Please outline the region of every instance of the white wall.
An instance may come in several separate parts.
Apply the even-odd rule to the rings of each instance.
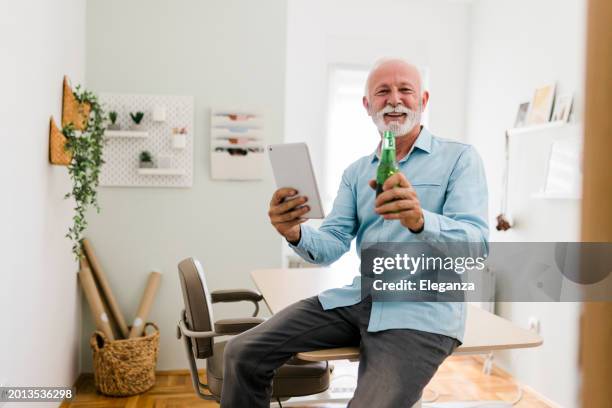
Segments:
[[[50,2],[43,0],[28,0],[3,4],[0,20],[0,46],[2,62],[0,66],[0,120],[3,138],[3,157],[0,163],[2,184],[0,248],[0,321],[2,325],[0,340],[0,383],[27,386],[73,385],[79,372],[80,306],[76,275],[76,263],[71,252],[71,243],[64,237],[71,223],[73,203],[62,197],[72,188],[66,167],[50,165],[48,159],[48,135],[50,114],[61,124],[62,75],[68,75],[76,85],[84,80],[85,64],[85,3],[81,0],[61,0]]]
[[[280,241],[267,220],[267,208],[274,186],[269,171],[263,181],[251,182],[211,181],[209,167],[209,117],[211,108],[232,106],[262,109],[265,115],[267,143],[279,143],[282,139],[284,98],[285,35],[286,9],[283,0],[256,2],[245,0],[225,0],[211,1],[189,0],[174,1],[166,0],[88,0],[87,5],[87,82],[94,90],[112,92],[191,95],[195,97],[194,183],[191,189],[155,188],[100,188],[101,215],[92,214],[89,234],[125,315],[133,318],[149,272],[154,268],[163,271],[162,283],[150,317],[161,328],[161,345],[158,369],[187,368],[182,344],[175,338],[175,329],[182,306],[182,298],[177,273],[177,262],[188,256],[197,256],[205,266],[210,289],[253,287],[248,272],[255,268],[280,266]],[[92,329],[89,310],[85,307],[83,362],[85,371],[91,371],[91,352],[86,342]],[[230,310],[245,314],[251,312],[247,304]],[[227,317],[230,308],[222,308],[217,317]]]
[[[430,87],[429,124],[434,133],[440,136],[459,140],[464,139],[465,115],[465,99],[469,45],[468,40],[469,5],[462,2],[408,0],[385,0],[374,2],[367,0],[288,0],[285,130],[285,141],[290,142],[304,141],[308,143],[318,180],[324,180],[325,152],[327,132],[328,86],[329,66],[335,64],[368,67],[380,57],[397,56],[406,58],[428,71]],[[377,144],[378,136],[374,130],[372,137],[372,151]],[[337,186],[340,180],[329,180]]]
[[[500,1],[481,0],[473,2],[470,23],[471,45],[466,139],[477,147],[484,159],[490,192],[490,226],[495,227],[495,217],[499,212],[504,153],[504,130],[513,125],[519,103],[530,99],[536,88],[556,80],[561,93],[576,90],[577,116],[580,120],[583,86],[585,35],[585,2],[581,0]],[[497,313],[527,327],[528,316],[540,317],[544,346],[534,349],[497,353],[497,361],[520,380],[562,407],[576,407],[579,375],[577,365],[579,305],[574,303],[498,303]],[[534,221],[504,233],[492,230],[491,239],[495,241],[574,241],[579,239],[579,202],[558,200],[534,203],[531,216]]]
[[[369,69],[378,58],[389,56],[403,57],[425,70],[429,81],[430,100],[427,108],[430,128],[437,136],[460,140],[464,139],[469,48],[469,3],[444,0],[383,0],[375,2],[368,0],[289,0],[287,8],[287,40],[285,90],[285,142],[304,142],[308,144],[316,176],[322,192],[336,191],[339,180],[327,179],[328,145],[328,123],[330,66],[345,66]],[[376,146],[379,136],[372,126],[372,152]],[[350,253],[339,261],[348,267],[352,266]],[[283,245],[283,257],[294,255],[287,245]],[[316,227],[320,222],[314,220],[309,223]]]

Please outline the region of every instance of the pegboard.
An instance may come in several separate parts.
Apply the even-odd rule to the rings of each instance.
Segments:
[[[192,96],[163,96],[135,94],[100,93],[100,99],[106,112],[114,111],[118,113],[117,123],[121,126],[122,131],[128,130],[133,123],[128,113],[142,111],[145,115],[141,123],[142,131],[148,132],[148,137],[106,137],[103,153],[104,164],[101,169],[100,178],[100,186],[149,187],[191,187],[193,179],[194,113],[194,101]],[[166,156],[170,162],[169,175],[154,174],[150,175],[139,174],[139,153],[145,150],[151,152],[155,162],[159,164],[159,157]],[[185,148],[178,149],[172,147],[172,129],[187,128]],[[165,121],[153,121],[153,110],[160,107],[165,108]]]

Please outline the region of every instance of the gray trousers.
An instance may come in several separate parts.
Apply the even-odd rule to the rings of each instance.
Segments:
[[[447,336],[409,329],[396,329],[374,332],[367,332],[372,300],[366,299],[355,305],[328,310],[323,309],[317,297],[311,297],[298,302],[282,310],[260,325],[231,339],[225,348],[224,361],[224,376],[221,400],[221,408],[270,407],[271,384],[275,369],[281,366],[296,353],[328,348],[355,346],[360,347],[360,356],[357,387],[349,406],[353,408],[391,408],[410,407],[420,399],[423,390],[446,357],[450,355],[459,344],[457,340]]]

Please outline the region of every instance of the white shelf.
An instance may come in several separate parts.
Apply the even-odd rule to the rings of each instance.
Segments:
[[[138,174],[143,175],[164,175],[177,176],[181,176],[186,174],[184,169],[161,168],[138,168]]]
[[[148,138],[150,134],[146,131],[141,131],[119,130],[106,130],[104,134],[105,138]]]
[[[544,131],[569,127],[575,127],[579,125],[576,123],[571,123],[560,121],[550,122],[542,124],[536,125],[524,126],[526,127],[512,128],[507,130],[507,134],[511,136],[518,135],[533,133]]]

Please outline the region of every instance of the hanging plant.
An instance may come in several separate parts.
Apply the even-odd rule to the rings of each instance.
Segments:
[[[81,245],[82,235],[87,226],[86,211],[92,205],[99,214],[100,209],[97,199],[97,190],[101,165],[104,163],[102,157],[105,113],[96,95],[92,92],[82,89],[78,85],[74,91],[74,96],[78,104],[78,108],[86,120],[80,132],[71,121],[63,127],[62,132],[67,139],[66,150],[72,154],[72,158],[68,166],[68,171],[72,181],[72,191],[65,195],[66,199],[73,197],[76,203],[72,226],[66,235],[73,243],[72,251],[78,260],[83,257]]]

